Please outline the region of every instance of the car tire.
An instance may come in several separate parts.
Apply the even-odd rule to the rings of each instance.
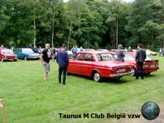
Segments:
[[[136,69],[137,68],[133,67],[132,68],[133,73],[129,75],[131,76],[135,76],[136,74]]]
[[[121,77],[117,77],[113,79],[116,81],[117,83],[119,81]]]
[[[93,75],[93,80],[97,82],[101,82],[102,78],[100,74],[98,72],[94,72]]]
[[[24,60],[27,61],[27,56],[24,56]]]

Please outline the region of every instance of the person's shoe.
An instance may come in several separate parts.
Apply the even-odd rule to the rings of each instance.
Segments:
[[[49,80],[44,78],[44,81],[49,82]]]
[[[64,82],[63,85],[66,85]]]

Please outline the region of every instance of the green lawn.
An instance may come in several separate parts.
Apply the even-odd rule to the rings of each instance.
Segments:
[[[43,69],[40,60],[36,61],[26,61],[20,60],[17,62],[0,62],[0,98],[4,100],[6,114],[8,123],[101,123],[113,123],[118,122],[122,123],[133,122],[147,122],[142,116],[140,119],[127,119],[129,118],[119,120],[115,119],[101,118],[100,119],[96,118],[65,119],[59,117],[59,113],[72,114],[95,113],[102,114],[110,113],[114,113],[121,114],[119,113],[134,114],[140,114],[141,107],[145,102],[150,101],[154,101],[160,106],[161,114],[164,110],[163,102],[164,103],[164,64],[164,57],[159,57],[157,56],[152,59],[159,59],[160,69],[156,72],[146,76],[144,80],[135,80],[135,77],[128,76],[121,78],[119,82],[114,82],[110,80],[102,83],[97,83],[92,80],[88,78],[71,75],[67,76],[67,84],[66,86],[59,84],[57,79],[58,71],[58,67],[56,62],[51,62],[51,71],[49,77],[50,82],[43,82]],[[0,123],[4,122],[3,121],[1,111],[0,113]]]

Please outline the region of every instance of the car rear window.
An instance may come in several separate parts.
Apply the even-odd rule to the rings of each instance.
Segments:
[[[100,61],[106,61],[115,60],[115,59],[113,55],[108,53],[103,53],[105,54],[98,54],[96,55],[99,62]]]
[[[135,60],[135,59],[131,54],[125,53],[124,61],[125,60]]]

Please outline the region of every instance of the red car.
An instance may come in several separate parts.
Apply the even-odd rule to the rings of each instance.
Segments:
[[[109,78],[118,79],[123,76],[132,74],[132,67],[130,64],[126,63],[119,62],[115,60],[114,56],[108,52],[104,51],[82,51],[78,53],[77,53],[73,60],[70,60],[69,63],[67,72],[73,74],[86,76],[91,77],[93,77],[94,81],[98,82],[102,80],[102,78]]]
[[[4,48],[0,48],[0,59],[2,62],[5,61],[17,61],[17,55],[13,53],[11,49]]]
[[[154,72],[158,70],[159,68],[158,64],[158,60],[153,60],[149,57],[147,56],[144,63],[143,67],[144,69],[144,73],[147,74],[151,74],[149,73]],[[131,74],[134,75],[135,75],[136,69],[136,65],[135,58],[136,52],[124,52],[125,56],[124,58],[125,62],[131,64],[133,67],[133,71],[135,71]],[[115,56],[116,58],[116,55]]]

